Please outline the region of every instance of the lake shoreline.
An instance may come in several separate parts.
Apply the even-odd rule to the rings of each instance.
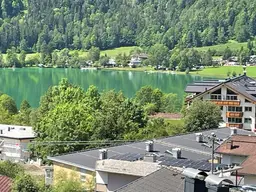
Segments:
[[[242,66],[222,66],[220,67],[207,67],[204,69],[196,71],[191,71],[187,74],[193,76],[205,77],[226,78],[227,78],[227,75],[228,71],[231,75],[234,71],[236,75],[243,74],[243,71]],[[120,67],[116,67],[106,68],[100,67],[96,70],[109,71],[121,71],[140,72],[144,72],[149,74],[154,73],[161,73],[175,75],[186,75],[186,72],[173,71],[167,70],[155,70],[154,68],[150,67],[140,67],[136,68],[124,67],[126,68]],[[95,70],[97,69],[91,68],[85,69],[83,70],[79,68],[54,68],[56,67],[50,68],[42,68],[34,66],[30,67],[16,68],[2,68],[5,69],[13,69],[11,70],[20,69],[25,69],[29,68],[34,69],[38,68],[39,69],[78,69],[82,71],[93,70],[97,71]],[[256,66],[249,66],[251,67],[247,67],[247,75],[253,78],[254,77],[255,79],[256,75]]]

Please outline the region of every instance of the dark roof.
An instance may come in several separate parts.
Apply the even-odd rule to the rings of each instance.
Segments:
[[[203,160],[208,160],[211,156],[211,148],[206,147],[201,144],[196,142],[196,138],[195,133],[190,133],[188,134],[173,136],[155,140],[154,143],[154,147],[155,153],[160,154],[165,154],[166,150],[170,150],[173,148],[180,148],[182,151],[182,158],[198,161]],[[56,162],[73,166],[93,171],[95,170],[95,164],[98,159],[99,155],[99,149],[93,149],[95,150],[81,151],[77,152],[53,157],[48,157],[49,160]],[[146,153],[146,149],[145,151],[146,146],[145,142],[137,142],[135,143],[131,143],[117,146],[113,147],[106,147],[108,150],[108,157],[115,159],[116,156],[121,155],[127,155],[127,153],[142,155],[144,156]],[[219,139],[224,139],[230,136],[230,128],[222,128],[220,129],[210,130],[202,132],[205,135],[210,135],[213,131]],[[237,130],[238,134],[247,135],[252,133],[245,130]]]
[[[146,176],[138,179],[116,190],[116,192],[132,192],[136,191],[141,192],[183,192],[184,190],[184,178],[179,172],[167,168],[163,168],[159,170],[154,172],[153,173]]]
[[[222,82],[218,80],[206,80],[204,81],[197,81],[193,83],[187,85],[187,86],[185,90],[185,92],[190,93],[200,93],[210,89],[220,84]]]
[[[12,188],[12,182],[11,178],[10,178],[6,176],[0,176],[0,192],[11,192]]]
[[[235,92],[240,94],[244,96],[248,99],[254,102],[256,102],[256,98],[254,95],[256,92],[256,80],[253,79],[245,75],[242,75],[237,77],[224,80],[218,80],[220,81],[213,80],[215,81],[208,81],[210,80],[200,82],[196,82],[192,84],[188,84],[185,90],[185,92],[190,93],[197,93],[198,95],[199,96],[203,94],[207,91],[216,89],[222,85],[226,85],[227,87],[231,89]]]

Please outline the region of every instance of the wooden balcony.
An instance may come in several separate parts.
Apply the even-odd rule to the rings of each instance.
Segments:
[[[210,101],[215,103],[216,104],[220,106],[240,106],[240,101],[238,100],[233,100],[235,101],[229,100],[210,100]]]
[[[241,123],[227,123],[226,126],[229,127],[235,127],[241,129],[243,128],[243,124]]]
[[[243,112],[227,112],[226,115],[226,117],[243,117]]]

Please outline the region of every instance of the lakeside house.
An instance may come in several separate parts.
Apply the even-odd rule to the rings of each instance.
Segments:
[[[186,102],[188,106],[192,103],[194,99],[200,99],[210,101],[216,103],[220,108],[222,112],[222,116],[225,127],[235,127],[240,129],[244,129],[252,131],[256,131],[256,124],[255,120],[256,114],[256,80],[251,78],[246,75],[246,71],[244,74],[237,77],[231,78],[224,80],[208,80],[197,82],[192,83],[187,85],[185,92],[190,95],[186,98]]]
[[[30,153],[28,151],[28,144],[36,138],[36,136],[32,128],[33,127],[26,126],[8,125],[0,124],[0,149],[1,151],[0,158],[4,160],[9,160],[17,162],[23,161],[24,162],[28,161],[30,157]]]
[[[144,60],[148,59],[148,55],[144,53],[139,53],[141,54],[133,54],[131,57],[130,63],[128,65],[129,67],[134,68],[135,68],[141,65],[143,60]]]
[[[117,65],[115,60],[111,58],[110,60],[109,58],[109,60],[104,67],[116,67]]]
[[[92,182],[95,178],[96,191],[114,191],[127,184],[154,172],[164,167],[174,168],[178,170],[184,169],[184,167],[189,167],[208,172],[211,170],[211,164],[209,160],[211,159],[211,142],[207,141],[207,136],[214,132],[220,142],[229,138],[232,132],[229,128],[221,128],[221,129],[209,130],[198,133],[191,133],[163,138],[147,142],[137,142],[111,147],[105,147],[102,149],[96,149],[71,153],[47,158],[53,162],[53,173],[50,179],[54,182],[58,179],[58,174],[63,173],[76,178],[82,182],[87,186],[92,184]],[[222,167],[226,166],[221,164],[220,165],[219,156],[216,156],[215,163],[215,168]],[[237,134],[244,135],[252,134],[251,132],[244,130],[237,130]]]
[[[138,57],[132,57],[129,64],[128,65],[129,67],[134,68],[135,68],[141,65],[142,60]]]

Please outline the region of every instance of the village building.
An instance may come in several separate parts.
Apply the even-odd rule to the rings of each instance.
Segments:
[[[138,57],[132,57],[129,64],[128,65],[129,67],[134,68],[135,68],[141,65],[142,60]]]
[[[221,161],[223,164],[232,165],[237,165],[242,167],[242,169],[238,170],[239,181],[242,180],[244,184],[256,184],[256,167],[254,162],[256,158],[256,136],[254,135],[237,135],[236,133],[233,135],[222,144],[216,149],[216,153],[221,154]]]
[[[146,176],[140,178],[116,190],[115,192],[130,192],[134,191],[145,192],[154,192],[158,191],[167,192],[184,192],[184,176],[180,173],[182,172],[175,169],[166,168],[162,168]]]
[[[189,94],[186,100],[188,106],[192,103],[194,99],[200,99],[213,102],[219,106],[222,112],[223,124],[224,127],[235,127],[240,129],[244,129],[252,131],[256,131],[255,121],[256,107],[256,80],[251,78],[247,76],[245,71],[245,73],[237,77],[225,79],[226,80],[208,80],[197,82],[192,83],[187,85],[185,92]]]
[[[211,142],[209,142],[207,138],[213,131],[220,142],[230,137],[231,133],[231,130],[227,128],[220,128],[222,129],[209,130],[198,133],[192,133],[181,135],[173,136],[146,142],[138,142],[125,144],[112,147],[105,147],[102,149],[98,149],[76,152],[47,158],[53,162],[53,174],[49,174],[53,182],[54,183],[60,173],[65,173],[68,175],[75,177],[88,185],[90,185],[94,179],[98,191],[114,191],[127,184],[151,173],[163,167],[169,167],[177,169],[182,169],[185,167],[191,167],[203,171],[210,172],[211,168]],[[237,134],[246,135],[250,134],[251,132],[244,130],[237,130]],[[215,168],[223,166],[218,162],[216,157],[215,163]],[[143,167],[146,169],[139,169]]]
[[[30,153],[28,151],[28,146],[30,142],[34,140],[36,136],[32,128],[33,127],[25,126],[7,125],[1,124],[0,127],[0,149],[1,151],[0,158],[4,160],[9,160],[17,162],[23,161],[24,162],[28,161],[30,157]]]

